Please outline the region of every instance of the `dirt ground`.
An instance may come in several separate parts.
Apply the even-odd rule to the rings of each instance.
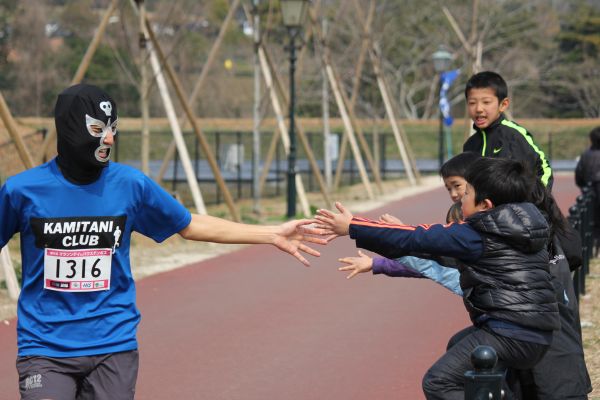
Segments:
[[[135,233],[132,238],[131,261],[134,277],[138,279],[232,251],[243,246],[190,242],[182,239],[177,235],[160,244]],[[600,329],[600,304],[597,300],[600,296],[600,259],[596,259],[591,262],[590,271],[586,281],[587,293],[580,300],[581,319],[586,360],[594,389],[600,386]],[[423,178],[420,187],[411,187],[404,181],[383,181],[383,194],[375,201],[366,198],[364,188],[360,185],[344,189],[334,198],[341,201],[355,212],[363,212],[379,207],[387,202],[427,190],[441,183],[437,176]],[[252,217],[259,223],[268,224],[277,224],[282,221],[281,217],[285,212],[285,199],[261,199],[261,215]],[[16,314],[16,302],[10,299],[3,285],[0,289],[0,323],[9,325]],[[18,240],[13,239],[9,246],[14,264],[19,262]],[[228,215],[225,206],[211,207],[208,211],[210,215]],[[248,213],[252,208],[252,201],[241,201],[236,203],[243,213]],[[314,204],[321,204],[320,194],[309,194],[309,203]],[[600,389],[596,389],[589,398],[600,400]],[[0,284],[4,278],[0,270]]]

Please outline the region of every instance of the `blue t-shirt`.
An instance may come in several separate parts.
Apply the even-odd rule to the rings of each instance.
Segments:
[[[18,356],[36,355],[55,357],[70,357],[102,354],[137,349],[136,331],[141,317],[136,305],[134,281],[131,272],[129,256],[131,232],[135,231],[160,242],[188,226],[191,220],[190,212],[158,185],[139,171],[127,166],[112,162],[103,170],[99,179],[89,185],[75,185],[65,179],[54,161],[45,164],[9,178],[0,190],[0,247],[4,246],[15,233],[20,232],[22,264],[22,289],[18,304]]]

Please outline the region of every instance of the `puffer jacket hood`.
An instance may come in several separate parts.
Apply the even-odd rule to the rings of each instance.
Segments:
[[[500,206],[489,211],[478,213],[470,217],[465,221],[481,233],[496,236],[516,249],[527,254],[538,252],[547,246],[549,238],[549,227],[547,222],[537,207],[530,203],[513,203]]]

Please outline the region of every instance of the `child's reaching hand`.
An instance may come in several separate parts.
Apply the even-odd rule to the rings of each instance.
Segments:
[[[338,268],[339,271],[352,271],[347,277],[348,280],[360,273],[371,272],[373,263],[373,258],[366,255],[359,250],[358,253],[359,257],[347,257],[338,259],[338,261],[349,265]]]
[[[318,209],[315,218],[319,223],[314,227],[323,229],[333,236],[328,239],[330,240],[338,236],[344,236],[349,234],[349,226],[353,216],[340,202],[336,202],[335,206],[341,213],[334,213],[325,209]]]
[[[382,222],[394,224],[404,225],[404,223],[398,218],[387,213],[385,213],[379,217],[379,221]]]

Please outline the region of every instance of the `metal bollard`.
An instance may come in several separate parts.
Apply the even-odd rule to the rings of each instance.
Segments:
[[[595,194],[591,184],[590,184],[582,189],[586,213],[584,217],[583,223],[585,227],[585,233],[586,253],[584,254],[585,264],[585,275],[589,274],[589,260],[594,257],[594,205],[595,201],[594,198]]]
[[[471,354],[471,360],[474,370],[465,372],[465,400],[500,400],[502,397],[502,383],[504,376],[504,371],[496,371],[495,367],[498,359],[495,351],[491,346],[480,345],[475,348]]]
[[[584,285],[585,275],[582,271],[583,267],[578,267],[574,272],[573,277],[573,281],[576,299],[579,300],[580,296],[581,295],[585,294],[585,290]],[[581,233],[582,226],[581,213],[577,203],[569,207],[569,212],[568,219],[573,229],[579,233]]]

